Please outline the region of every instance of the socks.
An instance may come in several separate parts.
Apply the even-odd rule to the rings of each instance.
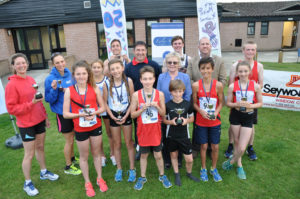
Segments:
[[[229,147],[233,148],[233,143],[229,143]]]
[[[28,185],[31,181],[31,179],[27,180],[25,180],[26,185]]]
[[[192,173],[186,173],[186,176],[190,179],[196,182],[200,182],[200,179],[199,179],[191,174]]]
[[[43,175],[46,173],[47,169],[42,169],[41,172],[42,176]]]
[[[174,173],[175,175],[175,185],[180,186],[181,186],[180,174],[178,173]]]

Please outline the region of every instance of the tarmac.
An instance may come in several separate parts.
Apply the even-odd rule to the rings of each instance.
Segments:
[[[44,82],[50,71],[49,69],[44,69],[42,70],[31,70],[27,72],[28,75],[34,78],[38,85],[41,92],[44,93]],[[222,57],[224,60],[225,65],[227,72],[227,74],[229,74],[230,68],[235,61],[243,59],[243,55],[242,52],[224,52],[222,53]],[[278,62],[279,51],[267,51],[263,52],[258,52],[257,60],[260,62]],[[298,61],[298,52],[296,51],[284,51],[283,54],[283,63],[294,63]],[[1,78],[4,89],[8,81],[7,79],[11,74],[1,77]]]

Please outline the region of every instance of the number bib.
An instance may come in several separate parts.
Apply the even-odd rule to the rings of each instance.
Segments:
[[[85,120],[85,118],[83,117],[79,117],[79,126],[82,127],[90,127],[95,125],[96,123],[97,125],[97,121],[96,116],[95,114],[93,120]],[[87,108],[85,109],[89,112],[95,112],[95,109],[93,108]],[[85,113],[83,109],[81,109],[80,108],[79,113]]]
[[[200,97],[199,99],[200,109],[205,110],[208,114],[208,112],[212,111],[214,112],[216,108],[217,100],[216,98],[210,98],[209,103],[208,103],[207,99],[205,98],[207,97]],[[211,105],[212,103],[213,107],[212,109],[209,109],[208,105],[210,103]]]
[[[252,103],[253,103],[254,93],[253,91],[247,91],[247,102]],[[240,102],[242,97],[241,92],[242,91],[238,90],[236,92],[236,101],[239,102]],[[246,93],[244,90],[243,93],[244,98]]]
[[[142,123],[144,124],[157,123],[158,121],[158,110],[154,107],[150,107],[148,108],[144,111],[143,111],[141,115],[142,119]]]

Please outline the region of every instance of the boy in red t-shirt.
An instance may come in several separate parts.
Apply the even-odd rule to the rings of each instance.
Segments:
[[[143,86],[143,88],[135,92],[132,97],[131,110],[131,115],[132,119],[137,118],[137,132],[138,142],[140,146],[141,157],[140,160],[141,176],[138,180],[133,189],[140,190],[143,188],[143,184],[147,181],[146,177],[147,159],[149,153],[152,148],[154,156],[160,174],[159,179],[163,184],[166,189],[172,186],[166,175],[164,175],[164,168],[162,155],[161,151],[162,149],[161,138],[161,117],[164,117],[165,113],[165,102],[163,93],[153,88],[153,85],[155,81],[155,73],[153,68],[149,66],[144,66],[140,71],[140,80]]]

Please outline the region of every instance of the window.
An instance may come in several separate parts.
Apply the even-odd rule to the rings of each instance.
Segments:
[[[158,19],[148,19],[150,20],[146,20],[146,41],[147,47],[148,57],[151,57],[152,56],[152,52],[151,49],[152,51],[151,44],[152,46],[151,33],[151,24],[153,23],[157,23],[158,21]]]
[[[126,23],[127,32],[128,48],[128,54],[131,59],[134,57],[133,53],[133,49],[135,41],[135,36],[134,25],[134,21],[132,20],[127,20]]]
[[[268,35],[268,26],[269,22],[261,22],[261,35]]]
[[[248,22],[247,36],[248,35],[255,35],[255,22]]]

